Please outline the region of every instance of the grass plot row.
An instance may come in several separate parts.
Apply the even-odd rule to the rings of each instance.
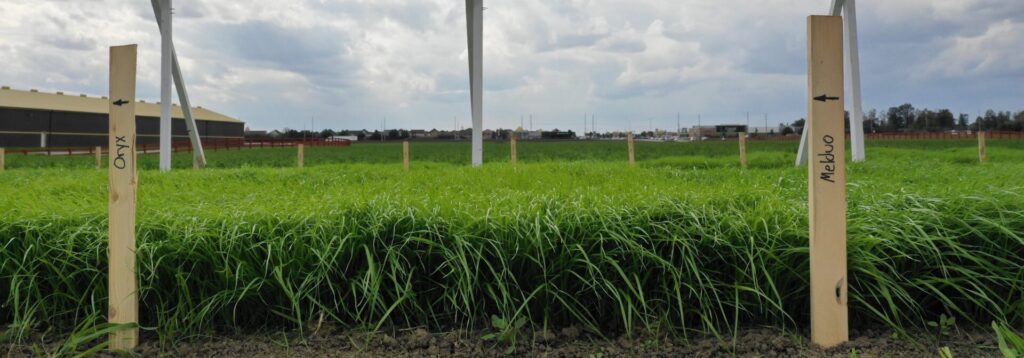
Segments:
[[[579,325],[602,335],[648,327],[688,334],[722,334],[743,325],[762,324],[795,328],[807,326],[808,292],[806,198],[806,169],[787,166],[742,170],[724,165],[673,165],[675,159],[666,156],[661,164],[628,169],[619,163],[577,162],[485,166],[482,170],[444,164],[405,173],[400,167],[365,164],[321,165],[303,170],[260,168],[140,173],[138,233],[141,322],[167,340],[216,330],[303,326],[323,320],[347,327],[489,328],[492,318],[541,326]],[[872,162],[851,165],[849,177],[849,300],[853,325],[885,324],[898,329],[924,326],[941,314],[985,327],[995,320],[1019,327],[1024,321],[1024,191],[1018,180],[1024,164],[959,164],[929,150],[878,148]],[[70,330],[92,319],[102,323],[106,308],[106,175],[102,171],[71,169],[28,169],[3,173],[0,200],[0,320],[7,339],[17,340],[44,329]],[[1003,157],[1023,159],[1024,151],[1005,149]],[[733,158],[709,158],[711,164]]]

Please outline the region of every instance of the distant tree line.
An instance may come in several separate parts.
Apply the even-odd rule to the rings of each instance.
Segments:
[[[982,115],[973,118],[967,113],[955,114],[948,109],[931,110],[926,108],[918,109],[908,102],[881,112],[873,109],[865,113],[864,128],[865,132],[932,132],[958,130],[971,131],[985,130],[1004,131],[1024,131],[1024,111],[1017,112],[988,110]],[[803,128],[806,119],[801,118],[783,129],[783,134],[795,133]],[[846,112],[846,128],[849,129],[849,112]]]
[[[935,132],[956,130],[969,131],[987,130],[1002,131],[1024,131],[1024,111],[1017,112],[988,110],[982,115],[973,118],[967,113],[954,113],[948,109],[933,110],[926,108],[915,108],[910,102],[881,111],[873,109],[865,113],[864,132]],[[286,128],[279,133],[279,137],[292,139],[315,138],[324,139],[336,136],[355,136],[360,140],[381,140],[382,135],[385,140],[401,140],[414,138],[435,139],[463,139],[472,137],[471,129],[441,131],[434,129],[429,131],[421,130],[392,129],[383,132],[379,130],[341,130],[325,129],[320,131],[300,130]],[[564,139],[577,137],[575,132],[555,130],[549,131],[533,131],[534,135],[527,136],[528,131],[521,131],[521,138],[536,138],[538,134],[540,139]],[[805,123],[805,119],[801,118],[789,124],[781,123],[778,132],[772,130],[770,134],[780,133],[784,135],[799,134]],[[485,139],[510,139],[514,132],[512,129],[485,130]],[[585,134],[589,138],[611,138],[625,136],[620,132],[599,132],[591,131]],[[641,133],[640,137],[655,137],[664,133],[650,131]],[[848,131],[850,112],[846,112],[845,126]]]

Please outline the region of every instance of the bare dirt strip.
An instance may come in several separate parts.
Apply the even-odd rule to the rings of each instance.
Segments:
[[[373,334],[324,328],[314,334],[293,332],[242,334],[193,339],[162,348],[154,337],[143,337],[143,343],[136,352],[142,356],[193,357],[488,357],[496,356],[555,357],[861,357],[939,357],[942,347],[948,347],[954,357],[1001,357],[993,332],[971,332],[954,330],[946,334],[916,331],[908,337],[898,337],[886,329],[855,330],[851,332],[851,341],[838,347],[823,349],[810,343],[805,333],[789,333],[770,328],[754,328],[742,330],[734,337],[705,337],[688,339],[659,334],[646,334],[605,338],[584,333],[578,328],[570,327],[552,331],[537,331],[520,334],[513,350],[510,345],[482,339],[484,333],[460,331],[432,333],[422,329],[415,329]],[[0,351],[1,355],[9,357],[48,355],[58,349],[59,342],[31,342],[21,345],[9,345]],[[114,356],[102,352],[99,356]]]

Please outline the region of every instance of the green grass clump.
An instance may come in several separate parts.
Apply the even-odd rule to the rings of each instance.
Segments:
[[[739,170],[733,143],[638,143],[639,168],[626,167],[623,142],[569,143],[521,143],[520,164],[494,163],[476,169],[465,166],[466,144],[416,144],[412,171],[401,170],[399,145],[357,145],[350,148],[314,148],[306,153],[312,165],[304,169],[274,168],[294,165],[294,150],[237,151],[237,161],[211,161],[234,169],[139,173],[138,246],[142,327],[154,327],[165,340],[221,329],[300,327],[322,318],[349,327],[487,328],[492,320],[553,325],[578,325],[605,335],[642,328],[670,329],[683,334],[722,334],[741,325],[765,324],[794,329],[808,324],[807,170],[791,166],[793,143],[752,142],[749,170]],[[849,165],[849,305],[854,325],[885,324],[895,328],[924,327],[943,313],[965,324],[1024,324],[1024,222],[1023,149],[1019,143],[992,141],[989,153],[992,162],[979,164],[969,143],[935,141],[923,143],[869,142],[868,162]],[[106,312],[106,172],[40,163],[0,173],[0,293],[0,322],[14,341],[48,326],[68,327]],[[255,162],[263,154],[269,164]]]

